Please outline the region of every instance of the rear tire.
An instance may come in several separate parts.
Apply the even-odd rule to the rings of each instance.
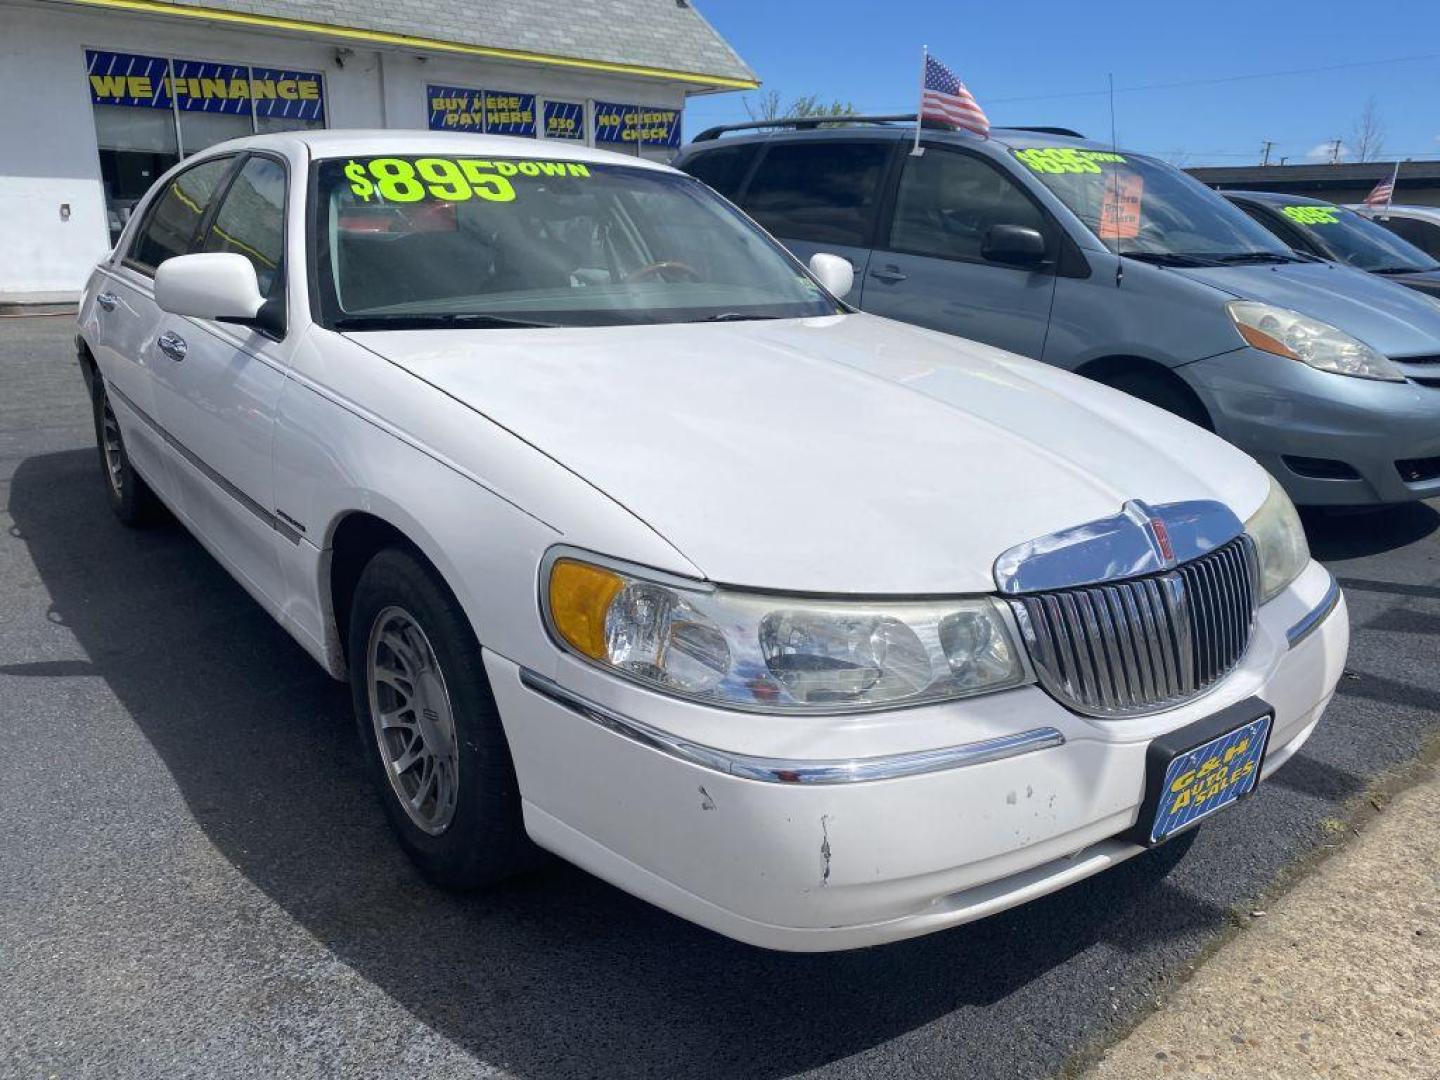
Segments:
[[[123,438],[103,381],[98,380],[91,398],[99,458],[110,505],[117,518],[127,527],[144,528],[165,520],[166,512],[158,497],[133,467],[124,444]]]
[[[360,574],[351,609],[348,644],[351,689],[359,734],[388,818],[403,849],[429,880],[448,889],[469,890],[492,884],[533,865],[537,852],[524,833],[518,784],[476,636],[457,600],[432,568],[409,550],[388,547],[375,555]]]

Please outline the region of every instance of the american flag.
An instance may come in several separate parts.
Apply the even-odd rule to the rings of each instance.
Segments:
[[[1380,181],[1364,199],[1364,206],[1388,206],[1392,203],[1396,180],[1398,173],[1398,162],[1397,162],[1390,178]]]
[[[946,67],[927,53],[924,59],[924,71],[920,107],[921,119],[934,120],[963,128],[983,137],[988,136],[990,124],[984,112],[963,83]]]

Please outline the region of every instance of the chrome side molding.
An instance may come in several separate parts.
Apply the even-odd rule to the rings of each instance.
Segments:
[[[1151,506],[1139,500],[1130,500],[1117,515],[1064,529],[1015,546],[998,556],[993,571],[998,590],[1005,595],[1052,591],[1102,583],[1170,570],[1225,545],[1243,532],[1244,526],[1229,507],[1217,501],[1195,500]]]
[[[1287,630],[1288,647],[1292,649],[1312,634],[1333,611],[1341,599],[1341,590],[1338,582],[1331,574],[1328,589],[1319,604]]]
[[[624,715],[569,690],[541,674],[522,667],[519,678],[524,686],[605,728],[641,744],[694,765],[744,779],[783,784],[837,784],[895,779],[995,761],[1065,744],[1064,734],[1052,727],[1044,727],[975,742],[930,750],[847,760],[829,759],[778,759],[732,753],[696,743]]]

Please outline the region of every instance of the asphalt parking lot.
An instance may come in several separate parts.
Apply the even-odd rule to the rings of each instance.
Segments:
[[[1432,504],[1310,521],[1313,548],[1345,585],[1354,629],[1349,674],[1315,738],[1251,802],[1206,826],[1182,862],[1167,848],[1032,905],[955,931],[858,953],[799,957],[761,952],[687,925],[562,864],[490,894],[455,898],[424,885],[396,848],[363,775],[346,697],[179,527],[127,532],[108,513],[67,318],[0,320],[0,719],[5,777],[0,802],[0,1075],[20,1077],[353,1076],[518,1077],[1044,1076],[1129,1022],[1289,865],[1332,839],[1341,808],[1380,774],[1410,762],[1440,727],[1440,513]]]

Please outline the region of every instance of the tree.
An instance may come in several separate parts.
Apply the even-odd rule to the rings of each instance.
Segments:
[[[834,117],[854,115],[857,111],[853,103],[836,100],[823,102],[818,94],[803,95],[794,99],[788,106],[784,108],[778,91],[772,90],[759,96],[755,101],[745,99],[744,107],[752,120],[759,121],[791,118]]]
[[[1380,117],[1378,103],[1374,95],[1366,99],[1362,109],[1353,126],[1350,141],[1350,148],[1355,161],[1373,161],[1379,159],[1384,149],[1385,127]]]

